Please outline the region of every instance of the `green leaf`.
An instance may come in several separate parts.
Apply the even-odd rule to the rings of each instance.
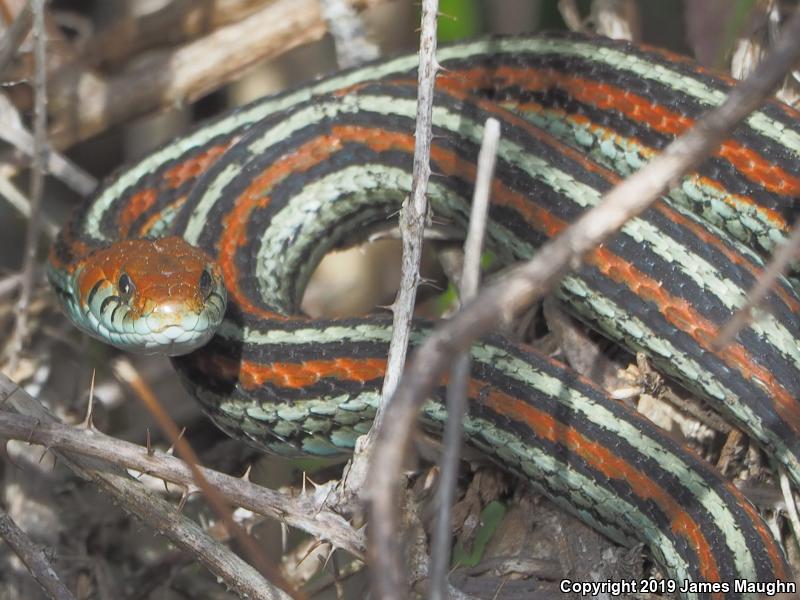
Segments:
[[[505,505],[498,501],[493,501],[484,508],[481,514],[481,524],[475,535],[473,546],[471,552],[467,552],[459,542],[453,550],[452,563],[452,568],[463,567],[472,567],[478,565],[482,559],[486,548],[503,519],[507,511]]]
[[[476,36],[481,32],[481,21],[478,0],[440,0],[439,7],[439,14],[437,27],[438,31],[437,37],[440,42],[448,42]]]

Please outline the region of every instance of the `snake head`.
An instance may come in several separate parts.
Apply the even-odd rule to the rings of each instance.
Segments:
[[[81,262],[67,284],[58,287],[67,291],[63,302],[71,319],[89,335],[127,351],[175,356],[188,353],[208,342],[222,321],[226,306],[226,293],[221,272],[208,255],[177,236],[155,240],[123,240],[95,252]]]

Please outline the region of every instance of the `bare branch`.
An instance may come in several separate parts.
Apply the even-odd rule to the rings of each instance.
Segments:
[[[340,68],[354,67],[379,57],[380,51],[377,45],[368,40],[361,18],[350,4],[345,0],[320,0],[321,9],[329,30],[334,40],[337,58],[337,63]]]
[[[415,132],[415,146],[412,173],[411,199],[406,200],[400,213],[400,226],[402,234],[402,272],[400,285],[393,309],[393,334],[389,349],[381,400],[373,425],[366,442],[363,456],[370,457],[370,449],[376,440],[376,433],[381,430],[383,420],[404,368],[410,336],[417,288],[420,280],[419,270],[426,219],[428,215],[427,188],[430,175],[430,161],[434,88],[438,65],[436,61],[438,0],[424,0],[422,4],[418,80],[417,110]],[[373,571],[373,584],[378,598],[407,598],[407,583],[401,561],[382,562],[384,567]],[[400,557],[402,544],[396,527],[394,534],[384,531],[382,537],[393,545],[392,554]],[[384,524],[373,521],[370,525],[372,529],[383,528]]]
[[[372,430],[378,429],[387,404],[395,390],[405,363],[415,303],[416,291],[420,281],[419,270],[424,232],[428,209],[427,200],[427,188],[430,175],[430,153],[432,133],[432,113],[435,79],[438,68],[436,61],[436,20],[438,9],[438,0],[426,0],[422,6],[422,29],[420,39],[420,61],[418,71],[418,93],[411,198],[406,200],[400,214],[400,226],[403,242],[402,277],[397,297],[394,304],[393,335],[389,349],[387,369],[382,391],[382,400]]]
[[[28,0],[11,24],[3,33],[0,37],[0,75],[11,62],[20,46],[27,36],[33,23],[33,0]]]
[[[25,565],[34,578],[52,600],[74,600],[74,597],[61,580],[43,551],[35,545],[31,539],[21,530],[6,512],[0,510],[0,535]]]
[[[795,261],[800,251],[800,219],[795,223],[789,238],[778,246],[772,259],[758,279],[755,286],[749,292],[745,303],[733,316],[718,335],[714,343],[715,348],[722,348],[729,344],[740,330],[747,325],[752,316],[752,312],[772,289],[775,283],[788,269],[791,263]]]
[[[451,380],[447,390],[447,417],[443,442],[444,446],[441,462],[441,473],[437,497],[438,511],[432,551],[429,598],[433,600],[444,600],[447,596],[447,571],[450,563],[451,511],[458,470],[462,432],[462,425],[466,408],[467,385],[472,361],[468,353],[462,352],[455,357]],[[464,261],[460,294],[462,303],[470,302],[477,293],[480,277],[480,262],[488,213],[491,183],[493,177],[500,134],[500,123],[495,119],[491,118],[486,121],[481,148],[478,157],[477,172],[468,233],[465,243]]]
[[[10,180],[3,171],[6,169],[0,169],[0,195],[16,210],[23,216],[30,220],[31,214],[31,205],[28,199]],[[56,238],[59,228],[54,222],[43,213],[40,213],[41,225],[43,229],[43,233],[51,240]],[[22,280],[22,273],[20,273],[20,283]]]
[[[24,125],[17,109],[10,101],[5,94],[0,94],[0,138],[12,145],[23,154],[30,157],[35,155],[35,147],[34,137]],[[59,179],[80,195],[87,196],[95,189],[97,182],[95,178],[58,152],[50,150],[46,153],[46,164],[48,173]]]
[[[453,353],[467,348],[473,340],[512,318],[556,285],[567,271],[629,219],[646,209],[666,188],[703,159],[726,137],[736,124],[762,103],[800,56],[800,12],[795,12],[770,56],[752,76],[734,89],[720,106],[710,111],[687,132],[669,145],[664,152],[604,196],[602,203],[584,214],[557,238],[544,245],[532,260],[511,270],[508,275],[486,287],[478,297],[450,320],[438,327],[418,350],[388,409],[376,443],[368,479],[371,485],[371,533],[369,554],[374,573],[402,573],[401,545],[398,540],[401,523],[396,502],[396,484],[410,441],[419,407],[429,396],[445,370]],[[379,588],[380,598],[402,598],[401,580],[394,589]],[[386,583],[382,576],[377,582]]]
[[[47,149],[47,103],[45,37],[44,16],[44,0],[32,0],[35,65],[35,79],[34,134],[30,184],[30,217],[28,221],[23,259],[21,289],[16,309],[16,318],[12,340],[9,346],[11,373],[15,370],[19,355],[28,336],[27,312],[33,291],[36,254],[40,225],[40,208],[44,185],[44,173]]]
[[[439,0],[425,0],[422,9],[422,29],[420,39],[420,62],[418,72],[418,95],[411,199],[406,199],[400,213],[399,226],[402,242],[402,263],[401,280],[397,296],[393,305],[393,333],[388,353],[386,373],[384,378],[381,401],[369,433],[358,439],[352,459],[345,471],[342,489],[347,496],[352,489],[359,494],[363,491],[367,473],[371,447],[390,398],[400,378],[405,362],[409,342],[417,288],[420,282],[419,268],[427,218],[427,187],[430,174],[430,155],[433,94],[436,74],[438,67],[435,59],[436,45],[436,18]]]
[[[60,149],[96,134],[112,125],[155,110],[194,101],[240,75],[243,70],[298,46],[320,39],[328,30],[320,13],[318,0],[276,0],[238,22],[220,28],[203,37],[175,49],[148,54],[117,75],[104,80],[92,71],[71,69],[53,79],[53,124],[51,130],[51,142]],[[373,4],[381,0],[350,0],[357,6]]]
[[[228,25],[252,14],[272,0],[215,0],[211,2],[198,2],[194,0],[172,0],[159,9],[135,18],[128,17],[120,19],[95,35],[81,48],[81,59],[91,66],[101,64],[107,68],[124,62],[136,54],[153,48],[177,45],[202,36],[222,26]]]

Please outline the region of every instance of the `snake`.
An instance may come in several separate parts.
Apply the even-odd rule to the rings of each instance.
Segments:
[[[417,56],[403,55],[337,73],[225,113],[120,170],[75,212],[52,245],[47,274],[67,316],[85,333],[126,351],[169,354],[183,384],[222,431],[266,451],[286,455],[333,456],[351,451],[357,438],[368,431],[377,410],[392,322],[381,314],[345,319],[310,319],[297,309],[308,279],[324,254],[392,221],[412,187]],[[796,110],[773,100],[748,117],[704,163],[592,253],[561,282],[555,294],[573,316],[631,353],[643,352],[660,372],[717,410],[753,439],[796,485],[800,482],[800,304],[794,263],[732,343],[721,350],[712,345],[715,332],[744,304],[770,253],[785,240],[797,212],[800,178],[793,174],[800,151],[800,123]],[[636,170],[724,98],[733,82],[665,50],[579,34],[557,33],[463,41],[439,49],[428,196],[435,217],[463,230],[468,222],[477,155],[486,118],[498,119],[502,131],[486,235],[488,248],[505,264],[529,258],[626,175]],[[474,343],[464,431],[468,443],[602,534],[627,547],[643,542],[681,598],[756,597],[766,583],[794,586],[783,550],[755,508],[719,472],[634,410],[561,363],[528,346],[494,334]],[[425,430],[440,432],[446,419],[443,384],[423,408],[420,421]],[[433,324],[419,322],[411,342],[418,345]]]

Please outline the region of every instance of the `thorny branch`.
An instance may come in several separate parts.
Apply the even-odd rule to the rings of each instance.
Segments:
[[[389,349],[380,405],[369,433],[358,439],[353,457],[343,479],[345,490],[363,490],[369,460],[377,431],[404,367],[410,338],[417,288],[420,281],[419,271],[426,221],[428,216],[427,189],[430,172],[430,160],[434,85],[438,66],[436,62],[436,22],[439,0],[424,0],[422,8],[418,78],[417,112],[415,130],[415,147],[412,174],[411,198],[406,199],[400,213],[400,229],[402,241],[402,262],[401,279],[397,295],[393,305],[393,331]]]
[[[419,271],[426,220],[428,216],[427,189],[430,172],[430,161],[434,88],[438,66],[436,62],[436,22],[438,11],[438,0],[425,0],[422,6],[417,99],[417,111],[415,123],[415,145],[412,174],[411,198],[406,200],[400,214],[400,227],[403,241],[402,278],[394,305],[393,334],[389,352],[387,368],[382,391],[382,402],[373,426],[375,430],[379,429],[386,406],[396,387],[404,367],[410,336],[416,293],[420,278]]]
[[[424,0],[422,4],[414,155],[412,173],[411,198],[406,200],[400,214],[400,228],[402,235],[402,275],[397,297],[393,307],[393,334],[388,354],[386,374],[384,380],[380,405],[367,442],[370,452],[364,453],[371,459],[377,432],[381,432],[383,420],[390,409],[390,399],[394,394],[405,365],[412,324],[416,293],[419,282],[419,267],[421,259],[425,225],[428,215],[427,190],[430,173],[430,162],[434,90],[438,65],[436,61],[438,0]],[[406,578],[400,560],[393,562],[383,562],[384,568],[373,571],[373,582],[378,597],[406,597]],[[392,552],[399,556],[402,548],[400,537],[384,530],[379,537],[395,545]],[[373,521],[370,525],[374,535],[375,529],[382,529],[386,524]]]
[[[183,460],[155,449],[149,453],[147,448],[109,436],[97,430],[74,427],[56,422],[42,423],[33,418],[0,411],[0,438],[24,440],[47,448],[99,459],[110,464],[131,469],[192,489],[196,486],[192,472]],[[280,521],[304,531],[318,539],[326,540],[358,557],[362,557],[366,549],[364,534],[350,526],[345,519],[325,506],[325,487],[316,492],[291,494],[274,491],[255,484],[245,479],[231,476],[211,469],[200,467],[205,479],[223,493],[232,504]]]
[[[205,531],[190,519],[177,512],[174,506],[145,489],[143,485],[134,481],[126,474],[110,468],[99,460],[65,452],[56,452],[61,461],[81,478],[94,481],[98,488],[130,513],[136,516],[181,548],[187,551],[241,596],[263,600],[287,600],[287,595],[267,581],[251,566],[226,547],[212,539]],[[0,373],[0,405],[8,403],[17,411],[34,419],[39,427],[59,422],[45,408],[12,381]]]

